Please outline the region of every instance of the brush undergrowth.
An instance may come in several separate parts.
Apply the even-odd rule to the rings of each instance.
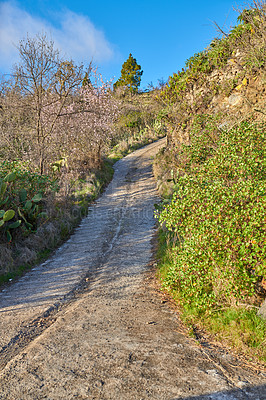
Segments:
[[[190,146],[183,145],[181,150],[183,163],[180,163],[179,175],[174,178],[174,192],[171,202],[157,211],[160,224],[167,232],[169,250],[166,250],[162,263],[163,286],[174,294],[183,308],[185,318],[200,324],[204,323],[213,332],[228,339],[234,346],[252,349],[254,353],[266,361],[265,342],[266,324],[257,314],[257,307],[261,300],[258,293],[258,288],[266,275],[265,256],[265,225],[264,214],[266,205],[265,192],[265,123],[254,124],[248,120],[228,131],[221,131],[215,143],[206,142],[206,133],[199,134],[196,128]]]
[[[165,136],[165,132],[155,132],[148,129],[145,129],[136,134],[133,136],[127,136],[115,146],[113,148],[108,158],[114,162],[124,157],[134,151]]]

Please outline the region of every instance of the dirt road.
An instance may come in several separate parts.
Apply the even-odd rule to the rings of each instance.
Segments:
[[[16,400],[33,399],[65,400],[70,399],[130,400],[155,399],[228,400],[243,399],[266,400],[266,375],[256,374],[232,365],[232,356],[227,354],[213,354],[209,349],[198,346],[194,340],[183,334],[176,313],[151,282],[150,264],[152,255],[152,239],[154,232],[153,206],[158,199],[151,171],[151,159],[164,144],[164,139],[135,152],[117,163],[114,178],[102,197],[91,207],[88,215],[68,242],[58,250],[52,258],[32,271],[0,293],[0,363],[0,399]]]

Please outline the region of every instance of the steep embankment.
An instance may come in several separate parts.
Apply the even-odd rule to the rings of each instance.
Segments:
[[[206,326],[219,338],[251,354],[265,358],[264,344],[266,331],[265,322],[256,314],[265,297],[265,225],[264,221],[265,199],[265,79],[266,31],[265,4],[242,12],[239,18],[240,22],[227,36],[213,41],[208,49],[191,57],[182,71],[173,75],[159,97],[165,106],[160,115],[168,126],[168,145],[155,161],[154,168],[160,192],[167,197],[175,192],[169,205],[159,210],[158,215],[169,244],[163,258],[161,273],[166,287],[176,296],[183,307],[185,318],[199,326]]]
[[[159,96],[164,107],[160,114],[161,118],[168,126],[167,136],[168,140],[167,152],[155,164],[155,172],[157,177],[165,182],[171,168],[180,167],[179,156],[180,144],[191,144],[194,136],[199,136],[200,132],[209,127],[210,118],[213,122],[211,127],[212,135],[207,137],[208,133],[206,129],[205,135],[210,147],[222,130],[229,130],[240,122],[248,119],[253,122],[265,121],[265,87],[266,27],[265,6],[243,12],[240,18],[241,23],[234,28],[229,34],[221,39],[214,39],[208,48],[187,60],[185,68],[179,71],[169,78],[169,82]],[[161,181],[159,181],[159,187],[162,192],[164,187],[160,187]]]

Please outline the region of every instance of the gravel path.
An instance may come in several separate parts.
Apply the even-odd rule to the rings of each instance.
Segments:
[[[175,312],[153,284],[152,273],[149,268],[152,258],[152,240],[154,233],[153,204],[159,200],[151,171],[151,159],[165,143],[163,139],[133,153],[117,163],[113,180],[103,195],[90,209],[89,213],[75,233],[47,262],[35,268],[17,282],[10,285],[0,293],[0,357],[0,399],[16,400],[33,399],[63,400],[68,399],[135,399],[201,399],[226,400],[243,399],[266,400],[266,377],[263,373],[255,374],[236,365],[232,368],[233,356],[226,354],[215,354],[184,335]]]

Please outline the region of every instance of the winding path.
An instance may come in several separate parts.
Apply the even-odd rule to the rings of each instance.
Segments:
[[[73,235],[49,260],[35,268],[14,284],[10,285],[0,293],[0,399],[14,400],[39,399],[59,400],[72,399],[128,400],[155,399],[208,399],[223,400],[247,399],[266,400],[266,376],[245,371],[233,362],[232,356],[224,353],[214,355],[183,334],[176,314],[152,283],[152,273],[148,271],[152,258],[152,240],[154,233],[153,204],[159,200],[151,170],[151,159],[165,143],[163,139],[133,153],[117,163],[113,180],[101,198],[91,207],[87,216]]]

